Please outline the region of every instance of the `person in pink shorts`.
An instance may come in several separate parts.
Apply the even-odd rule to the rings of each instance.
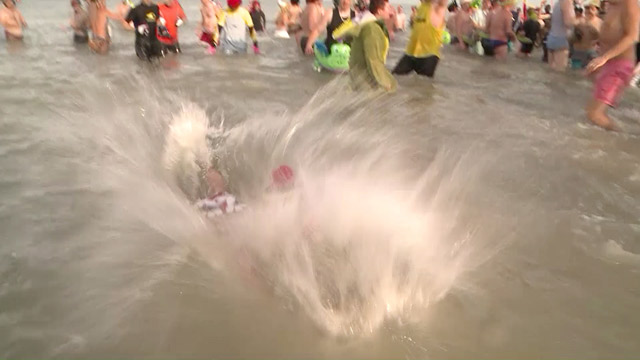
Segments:
[[[614,130],[614,125],[606,112],[608,107],[615,106],[617,100],[629,83],[633,75],[635,64],[635,43],[638,39],[640,24],[640,10],[637,0],[610,0],[608,10],[603,22],[599,39],[602,55],[591,61],[587,67],[587,73],[593,73],[597,71],[592,100],[588,104],[586,109],[589,120],[599,126],[608,130]]]

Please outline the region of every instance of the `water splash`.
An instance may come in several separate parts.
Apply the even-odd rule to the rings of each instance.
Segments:
[[[239,271],[268,286],[278,295],[306,313],[320,328],[333,335],[358,336],[376,331],[387,319],[408,322],[416,312],[441,299],[456,286],[460,276],[486,259],[488,248],[480,240],[473,227],[462,224],[459,214],[470,169],[479,168],[468,164],[447,169],[450,154],[422,153],[411,146],[416,143],[407,130],[390,121],[393,114],[387,110],[403,99],[384,100],[363,95],[342,99],[329,94],[340,84],[333,84],[316,95],[300,112],[249,119],[234,126],[209,131],[212,155],[233,181],[232,187],[245,198],[251,210],[220,220],[216,228],[225,234],[218,243],[230,257],[241,261],[228,263],[227,272]],[[169,133],[166,152],[175,164],[175,154],[186,155],[178,163],[187,163],[204,153],[201,139],[206,121],[201,110],[186,106],[173,120]],[[286,193],[264,194],[270,168],[282,162],[292,164],[297,174],[296,188]],[[199,124],[194,132],[193,122]]]

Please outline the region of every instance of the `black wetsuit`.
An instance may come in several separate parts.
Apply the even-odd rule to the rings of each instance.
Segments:
[[[140,59],[147,60],[162,56],[162,48],[157,36],[157,23],[159,20],[159,8],[156,4],[147,5],[140,3],[139,5],[129,11],[125,19],[126,22],[133,22],[136,35],[135,48],[136,54]],[[138,29],[141,25],[147,29],[141,34]]]
[[[342,19],[338,8],[334,8],[331,20],[327,26],[326,31],[327,29],[327,36],[325,41],[325,45],[328,53],[330,53],[332,45],[337,42],[333,37],[332,34],[335,30],[345,22],[355,17],[355,11],[350,9],[350,14],[348,19]],[[351,39],[345,39],[345,43],[349,44]]]

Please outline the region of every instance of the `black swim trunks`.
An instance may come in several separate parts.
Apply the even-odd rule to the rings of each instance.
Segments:
[[[521,46],[520,52],[525,54],[529,54],[533,51],[534,45],[533,43],[522,43]]]
[[[509,44],[506,42],[501,40],[489,39],[485,38],[481,40],[481,44],[483,48],[485,57],[486,56],[495,56],[495,49],[498,48],[502,46],[506,46]]]
[[[75,44],[87,44],[89,39],[88,35],[74,33],[74,35],[73,40]]]
[[[420,75],[429,77],[433,79],[439,60],[438,56],[431,56],[424,58],[418,58],[410,56],[405,54],[400,60],[394,69],[392,73],[399,75],[405,75],[410,73],[413,71]]]
[[[300,45],[303,55],[305,52],[306,46],[308,41],[308,37],[306,36],[302,36],[300,39]]]

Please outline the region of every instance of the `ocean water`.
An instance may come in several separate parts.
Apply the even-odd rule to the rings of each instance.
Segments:
[[[611,112],[624,131],[611,134],[587,124],[582,110],[592,88],[589,81],[578,74],[560,75],[549,72],[536,58],[498,63],[445,48],[435,81],[411,76],[399,79],[399,91],[391,96],[351,92],[348,77],[316,72],[292,42],[261,34],[262,56],[209,56],[197,42],[198,1],[182,4],[190,20],[181,30],[183,54],[152,65],[139,62],[133,53],[133,35],[114,27],[114,43],[109,56],[97,56],[71,43],[71,31],[63,28],[71,12],[66,1],[23,0],[19,5],[29,25],[24,46],[15,47],[0,39],[0,199],[0,358],[635,358],[640,350],[640,108],[638,91],[627,90],[619,107]],[[206,219],[191,204],[202,194],[201,169],[209,164],[221,170],[231,190],[249,209],[224,218]],[[296,173],[296,188],[284,193],[265,193],[271,168],[288,163]],[[401,34],[390,50],[389,67],[401,57],[407,34]],[[271,19],[276,4],[264,3]]]

